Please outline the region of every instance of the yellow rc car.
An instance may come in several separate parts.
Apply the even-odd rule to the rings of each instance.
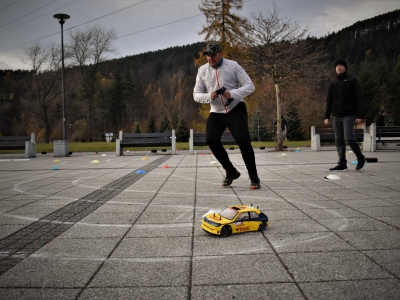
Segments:
[[[218,210],[211,210],[203,215],[201,228],[211,234],[226,237],[232,234],[253,231],[264,231],[269,224],[268,217],[257,208],[245,205],[238,205],[234,206],[231,206],[222,211]]]

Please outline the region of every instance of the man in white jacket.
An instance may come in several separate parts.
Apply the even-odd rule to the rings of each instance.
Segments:
[[[221,186],[228,186],[241,175],[232,164],[226,151],[221,142],[222,133],[228,128],[236,141],[241,151],[251,182],[250,189],[260,189],[260,182],[257,172],[254,153],[251,143],[247,120],[248,116],[244,98],[256,90],[254,84],[244,70],[237,62],[223,58],[223,54],[219,45],[215,42],[208,44],[203,54],[207,56],[208,63],[199,68],[193,93],[195,102],[204,103],[210,103],[210,114],[206,126],[206,141],[214,155],[226,171],[226,177]]]

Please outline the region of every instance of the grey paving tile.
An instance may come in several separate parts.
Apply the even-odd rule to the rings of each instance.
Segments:
[[[400,180],[398,152],[377,152],[372,155],[391,164],[370,164],[365,172],[355,172],[352,167],[338,182],[324,179],[336,158],[335,151],[312,152],[306,149],[300,153],[288,152],[286,158],[275,152],[255,150],[262,189],[251,192],[246,169],[239,150],[229,152],[232,161],[243,175],[229,188],[220,187],[225,172],[222,168],[211,165],[212,156],[192,156],[181,151],[176,156],[171,155],[152,171],[126,187],[84,218],[58,226],[68,230],[40,245],[31,256],[25,259],[19,254],[9,261],[0,256],[0,292],[7,291],[11,295],[35,299],[39,297],[74,298],[76,292],[82,290],[81,299],[112,298],[156,299],[161,293],[164,299],[202,299],[203,295],[225,299],[250,297],[257,299],[302,299],[302,291],[308,299],[356,298],[390,298],[398,292],[398,246],[400,225],[397,210],[400,205]],[[65,207],[84,197],[90,197],[92,202],[105,195],[103,187],[159,159],[161,155],[145,152],[132,152],[122,157],[83,154],[61,159],[62,172],[50,172],[54,157],[38,157],[23,164],[0,165],[0,211],[0,233],[15,229],[3,226],[26,226],[42,217],[47,217],[53,206]],[[266,231],[234,235],[225,239],[212,236],[200,229],[201,216],[210,209],[220,209],[239,203],[256,205],[270,217],[271,225]],[[11,239],[0,239],[0,246],[12,248]],[[16,210],[17,214],[1,213],[6,207]],[[28,233],[25,229],[24,234],[39,236],[41,231]],[[300,285],[294,283],[288,271],[299,281]],[[7,171],[9,167],[13,168],[14,180]],[[162,169],[161,164],[170,164],[170,169]],[[112,258],[106,259],[117,245]],[[93,159],[99,159],[100,164],[92,164]],[[61,297],[57,292],[66,290]],[[232,273],[232,260],[236,268]],[[209,273],[214,268],[219,271]]]
[[[268,228],[268,234],[272,233],[273,234],[280,233],[311,232],[322,232],[329,230],[314,220],[310,219],[302,219],[294,220],[296,219],[275,220],[272,218],[270,218],[270,225]],[[269,213],[268,216],[272,216]]]
[[[337,232],[341,237],[360,250],[385,249],[400,249],[400,230],[392,230],[390,231],[368,231],[346,232]]]
[[[0,239],[2,239],[12,234],[25,227],[27,225],[22,224],[18,224],[12,225],[6,224],[8,225],[1,224],[0,227]]]
[[[363,251],[366,255],[372,259],[385,269],[394,274],[398,277],[400,277],[400,251],[397,249],[393,250],[381,250],[367,251]]]
[[[333,231],[370,231],[391,230],[395,230],[395,228],[384,223],[376,219],[367,217],[368,218],[355,218],[333,219],[319,219],[319,223],[320,223],[328,228]]]
[[[267,210],[263,210],[263,211],[268,217],[270,221],[283,220],[306,220],[311,218],[304,213],[304,212],[297,210],[292,210],[294,209],[288,210],[271,210],[265,209]]]
[[[358,208],[359,211],[367,215],[374,217],[392,217],[397,216],[395,217],[400,217],[400,206],[386,206],[384,207],[362,207]]]
[[[396,227],[396,229],[400,229],[400,218],[398,217],[380,217],[376,219],[378,219],[386,224],[390,225],[394,227]]]
[[[329,281],[336,280],[350,280],[373,279],[391,279],[394,277],[360,253],[356,251],[342,251],[338,252],[323,252],[301,253],[282,253],[280,256],[297,282]]]
[[[139,215],[139,213],[101,213],[94,212],[81,220],[82,223],[97,224],[133,224],[137,219]]]
[[[291,278],[282,265],[277,257],[273,254],[254,254],[250,255],[216,256],[211,256],[195,257],[193,260],[192,283],[194,285],[225,285],[248,284],[252,284],[274,282],[292,282]],[[232,268],[232,263],[242,267]],[[215,271],[211,272],[209,271],[215,268]]]
[[[210,299],[246,299],[269,300],[284,300],[288,299],[299,300],[304,298],[299,290],[294,283],[272,283],[274,284],[265,283],[263,284],[246,284],[220,285],[215,285],[193,286],[192,289],[191,299],[195,300]]]
[[[328,208],[329,209],[305,209],[301,210],[315,220],[326,219],[332,218],[333,219],[357,218],[361,218],[366,217],[366,215],[353,209],[349,208],[336,208],[332,209]]]
[[[355,248],[333,233],[331,232],[309,232],[291,233],[293,232],[285,233],[278,233],[268,232],[267,237],[270,242],[274,248],[278,253],[286,253],[291,252],[295,253],[306,252],[326,252],[350,250],[355,250]]]
[[[143,258],[166,257],[181,257],[185,256],[190,257],[192,250],[191,242],[191,237],[166,237],[156,238],[152,237],[150,238],[125,238],[118,246],[112,254],[111,258]]]
[[[223,238],[216,236],[208,235],[200,236],[194,240],[193,251],[193,256],[205,256],[243,254],[273,253],[272,248],[266,240],[261,232],[247,232],[249,233],[235,234],[227,238]]]
[[[103,288],[112,287],[136,287],[179,286],[187,286],[189,283],[189,278],[190,268],[189,259],[180,258],[157,258],[145,259],[141,258],[135,259],[115,259],[106,261],[100,270],[96,275],[88,287],[99,287]]]
[[[379,299],[383,300],[392,299],[398,299],[400,292],[400,285],[398,280],[368,280],[346,281],[315,282],[309,283],[300,283],[299,286],[305,293],[308,299],[312,300],[327,299],[325,300],[350,299]]]
[[[184,286],[174,286],[172,287],[143,287],[121,288],[115,288],[111,287],[107,288],[87,288],[82,294],[79,298],[83,300],[106,299],[132,300],[133,299],[141,300],[158,299],[161,297],[165,300],[184,300],[189,299],[188,287]]]
[[[106,226],[102,224],[97,224],[77,223],[59,236],[58,238],[122,238],[131,227],[130,225],[122,226],[118,224],[107,224]]]
[[[44,258],[35,257],[37,258],[27,258],[11,269],[1,277],[0,283],[0,287],[48,288],[83,288],[101,264],[102,260],[70,259],[42,257]]]
[[[65,300],[73,299],[77,296],[81,289],[67,288],[60,289],[52,288],[0,288],[1,299],[6,300],[24,300],[33,299],[50,300],[54,299]]]
[[[106,258],[116,246],[118,242],[118,238],[107,238],[104,237],[100,238],[57,238],[34,253],[31,257],[40,258],[50,258],[54,257],[55,258],[60,257],[64,259],[77,259],[81,258],[86,259],[97,259],[101,260]]]
[[[130,230],[126,237],[129,238],[134,237],[141,238],[174,237],[185,237],[192,236],[193,227],[192,223],[181,223],[177,224],[135,224]]]

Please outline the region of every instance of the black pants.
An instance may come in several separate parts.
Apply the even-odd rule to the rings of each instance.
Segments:
[[[210,113],[206,126],[206,141],[214,155],[226,171],[229,171],[235,169],[231,162],[227,153],[221,142],[221,136],[227,127],[236,141],[241,151],[242,155],[244,161],[250,177],[257,176],[257,172],[254,153],[251,143],[247,122],[248,116],[246,106],[244,102],[240,102],[234,109],[227,114],[221,113]]]
[[[354,127],[356,119],[356,116],[337,117],[333,116],[333,126],[335,134],[335,139],[337,151],[339,159],[338,164],[346,167],[347,162],[346,155],[346,146],[345,141],[347,143],[353,152],[356,156],[359,162],[364,160],[365,158],[356,139],[354,137]]]

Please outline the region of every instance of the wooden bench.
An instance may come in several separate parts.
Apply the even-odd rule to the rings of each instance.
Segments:
[[[172,133],[123,133],[123,131],[119,131],[119,139],[116,139],[116,156],[123,156],[123,147],[147,147],[164,146],[168,146],[172,147],[172,154],[176,155],[176,141],[175,130],[172,130]]]
[[[376,126],[376,138],[377,138],[376,142],[379,143],[399,143],[400,145],[400,126]]]
[[[35,133],[31,133],[31,137],[27,136],[6,136],[0,137],[0,150],[25,150],[25,158],[31,158],[36,157],[36,140]]]
[[[321,149],[321,143],[335,143],[335,138],[334,129],[332,128],[315,128],[315,126],[311,126],[311,150],[314,151],[320,151]],[[364,142],[364,140],[365,128],[361,129],[354,129],[354,135],[355,139],[359,142]]]
[[[194,146],[203,146],[208,145],[206,141],[206,136],[205,132],[193,132],[193,129],[190,129],[189,148],[189,152],[190,154],[194,154]],[[233,145],[237,144],[231,133],[228,131],[224,131],[221,137],[221,143],[224,145]]]

